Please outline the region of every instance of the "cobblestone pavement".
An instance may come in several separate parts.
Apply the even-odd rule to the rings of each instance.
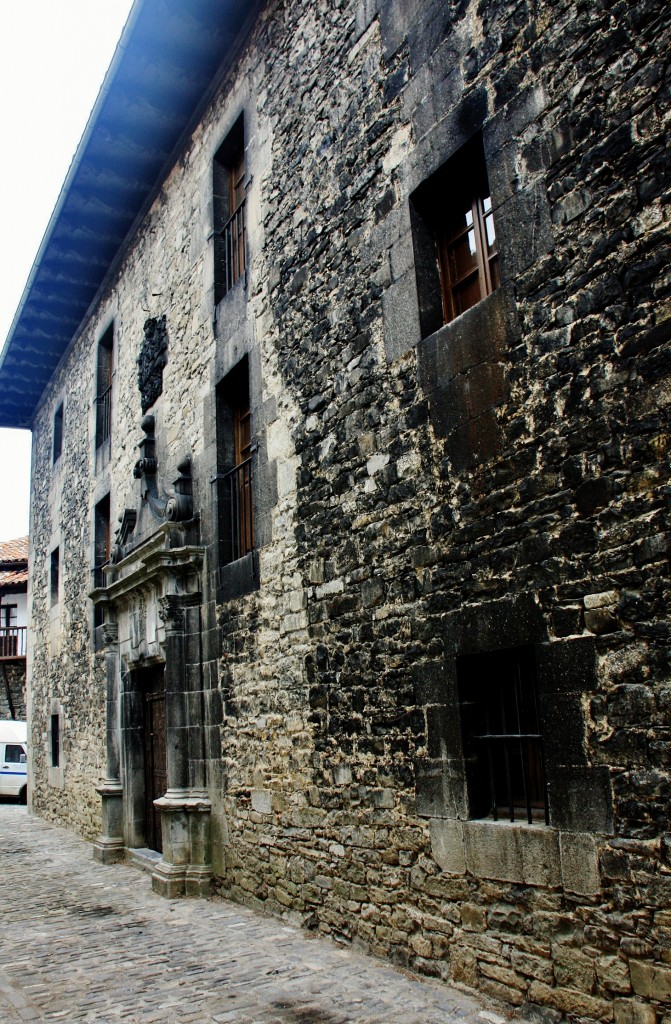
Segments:
[[[0,1022],[7,1024],[26,1021],[189,1024],[350,1024],[504,1024],[501,1011],[437,982],[416,979],[363,954],[223,900],[166,900],[152,893],[149,876],[124,864],[101,867],[93,861],[90,845],[11,804],[0,804]]]

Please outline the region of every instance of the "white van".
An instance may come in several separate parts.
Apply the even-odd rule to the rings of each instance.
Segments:
[[[27,798],[27,722],[11,721],[0,721],[0,797],[16,797],[25,805]]]

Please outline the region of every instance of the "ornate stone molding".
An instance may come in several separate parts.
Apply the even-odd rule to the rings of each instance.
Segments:
[[[203,596],[198,592],[189,594],[168,594],[158,599],[159,613],[167,632],[183,632],[186,627],[185,613],[187,608],[199,606]]]

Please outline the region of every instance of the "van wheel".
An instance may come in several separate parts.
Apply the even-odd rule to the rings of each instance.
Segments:
[[[25,785],[21,790],[19,794],[19,802],[22,806],[27,804],[27,788]]]

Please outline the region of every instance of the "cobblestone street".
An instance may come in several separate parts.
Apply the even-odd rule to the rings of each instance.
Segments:
[[[13,805],[0,803],[0,896],[2,908],[0,936],[0,1018],[4,1024],[27,1021],[101,1022],[158,1022],[188,1024],[437,1024],[456,1020],[474,1024],[503,1024],[500,1008],[486,1010],[476,999],[437,983],[416,980],[378,961],[239,906],[219,900],[164,900],[151,892],[149,876],[127,865],[101,866],[93,861],[90,845]]]

